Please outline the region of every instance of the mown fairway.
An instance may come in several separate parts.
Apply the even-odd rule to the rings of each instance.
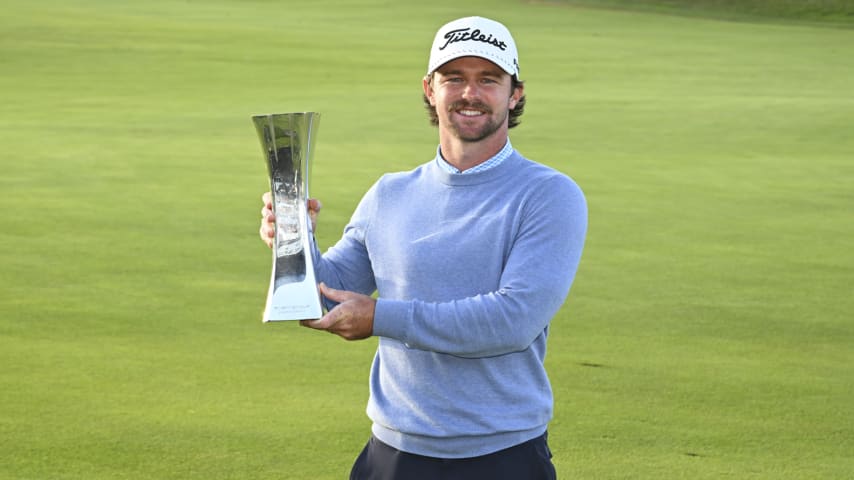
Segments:
[[[256,236],[266,173],[250,114],[310,110],[322,112],[311,192],[325,202],[318,239],[324,248],[336,240],[362,192],[384,171],[408,169],[433,157],[437,137],[421,107],[420,84],[434,30],[450,18],[477,13],[506,22],[517,38],[529,104],[521,126],[510,133],[514,145],[525,155],[571,174],[587,192],[591,220],[586,251],[569,302],[552,326],[548,364],[557,398],[550,439],[561,479],[844,479],[854,470],[854,29],[809,23],[734,21],[640,12],[570,6],[568,2],[442,1],[416,6],[403,2],[152,1],[143,2],[7,0],[0,22],[0,479],[343,479],[370,431],[364,411],[374,340],[352,343],[290,324],[260,324],[270,265],[269,253]]]

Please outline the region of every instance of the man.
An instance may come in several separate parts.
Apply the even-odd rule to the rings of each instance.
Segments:
[[[539,479],[556,478],[545,433],[553,410],[552,391],[543,365],[549,323],[567,296],[579,262],[587,226],[587,208],[582,192],[568,176],[524,158],[509,143],[508,129],[518,124],[525,100],[515,43],[508,30],[499,22],[471,16],[448,23],[436,33],[423,86],[425,103],[440,134],[436,158],[408,172],[386,174],[364,195],[339,241],[323,255],[313,247],[317,275],[328,313],[319,320],[302,322],[307,327],[329,331],[349,340],[378,336],[379,341],[370,376],[370,396],[367,412],[373,422],[372,437],[352,468],[351,479]],[[274,233],[270,194],[265,194],[261,236],[270,246]],[[321,206],[318,201],[308,201],[313,222]]]

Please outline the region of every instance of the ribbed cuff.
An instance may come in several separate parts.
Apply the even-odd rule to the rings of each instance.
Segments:
[[[375,307],[373,327],[373,335],[383,337],[390,338],[406,343],[405,338],[411,315],[411,302],[399,300],[390,300],[379,298]]]

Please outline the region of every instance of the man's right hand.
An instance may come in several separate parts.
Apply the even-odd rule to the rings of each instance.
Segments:
[[[262,200],[264,206],[261,212],[262,219],[259,233],[262,240],[266,243],[268,247],[272,248],[275,235],[275,216],[273,212],[272,197],[271,192],[265,192],[262,196]]]
[[[272,248],[275,235],[275,217],[273,205],[273,201],[271,192],[265,192],[262,196],[262,201],[264,205],[261,212],[262,218],[259,233],[262,240],[268,247]],[[317,220],[319,213],[322,208],[322,203],[316,199],[308,199],[307,202],[308,213],[312,228],[312,233],[316,228]]]

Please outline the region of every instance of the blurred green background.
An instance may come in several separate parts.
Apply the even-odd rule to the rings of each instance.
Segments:
[[[324,249],[334,243],[362,193],[384,172],[409,169],[432,158],[438,139],[422,108],[420,84],[433,34],[445,22],[464,15],[485,15],[507,23],[517,40],[528,102],[522,125],[510,132],[513,143],[524,155],[570,174],[585,190],[591,212],[586,250],[569,300],[552,325],[547,363],[557,399],[550,440],[560,478],[607,479],[715,478],[766,479],[849,478],[854,470],[854,324],[854,5],[849,1],[471,1],[403,2],[163,0],[144,2],[6,0],[0,26],[0,479],[343,479],[370,432],[364,411],[374,340],[351,343],[291,324],[263,325],[260,320],[270,273],[269,251],[257,238],[261,194],[267,186],[265,163],[249,118],[252,114],[309,110],[321,112],[311,192],[325,203],[317,238]]]

